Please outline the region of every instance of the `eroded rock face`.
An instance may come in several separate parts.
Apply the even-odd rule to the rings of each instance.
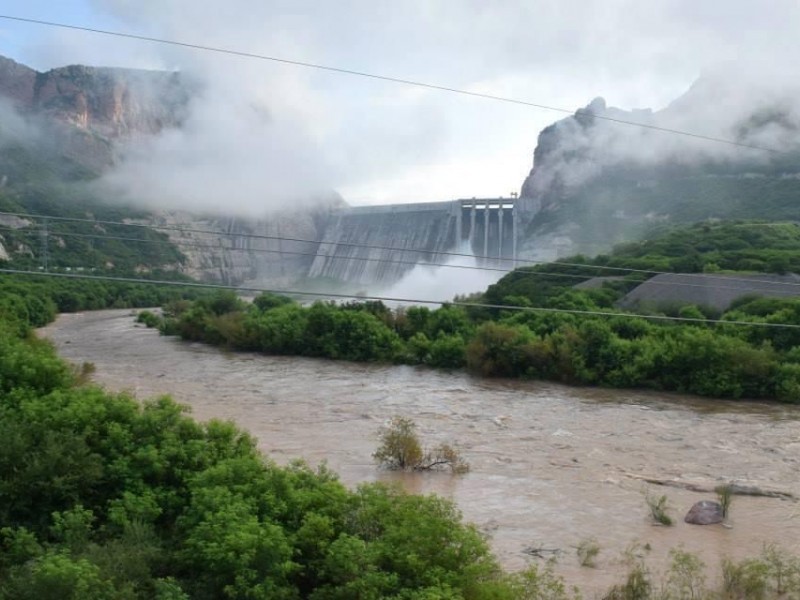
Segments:
[[[724,521],[723,509],[720,503],[712,501],[705,500],[697,502],[693,505],[685,517],[684,521],[691,524],[704,525],[716,524]]]
[[[123,137],[140,134],[150,135],[160,132],[164,127],[175,126],[180,123],[183,109],[188,101],[187,91],[177,73],[77,66],[69,66],[37,74],[31,108],[48,114],[57,120],[111,138]]]
[[[101,171],[114,162],[114,141],[141,135],[154,135],[166,128],[179,126],[183,121],[193,89],[178,73],[109,68],[101,68],[73,65],[41,73],[0,56],[0,94],[9,100],[20,113],[29,117],[39,117],[40,124],[63,154],[93,171]]]
[[[33,101],[33,94],[37,73],[36,71],[5,57],[0,56],[0,95],[4,96],[11,100],[14,105],[21,106],[31,106]]]
[[[266,285],[287,286],[307,276],[319,246],[328,222],[331,205],[322,203],[318,206],[300,210],[278,212],[256,219],[199,215],[181,211],[157,211],[145,224],[158,227],[167,227],[163,231],[188,259],[180,268],[181,272],[197,280],[234,285],[244,284],[258,287]]]

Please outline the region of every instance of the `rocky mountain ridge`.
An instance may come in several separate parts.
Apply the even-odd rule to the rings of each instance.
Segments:
[[[52,143],[63,155],[98,173],[115,162],[115,142],[131,137],[157,134],[166,128],[180,126],[194,90],[179,73],[75,65],[39,72],[0,55],[0,95],[8,98],[15,110],[55,136]]]
[[[522,186],[517,205],[521,216],[519,257],[546,261],[575,253],[595,254],[606,251],[615,243],[639,238],[656,226],[718,218],[794,219],[800,195],[800,103],[800,89],[770,85],[724,74],[702,77],[688,92],[663,109],[627,111],[611,107],[601,98],[539,132],[532,168]],[[70,66],[41,73],[0,56],[0,95],[21,115],[47,134],[38,136],[36,151],[14,154],[23,185],[41,181],[41,172],[49,171],[55,179],[75,170],[52,168],[59,156],[86,169],[72,179],[91,178],[113,165],[124,142],[139,136],[152,136],[181,126],[201,88],[178,73]],[[339,198],[296,212],[290,211],[259,220],[160,211],[152,212],[151,223],[213,231],[180,247],[188,261],[176,268],[201,279],[229,283],[290,281],[310,274],[318,248],[312,243],[281,241],[276,238],[334,241],[332,211],[345,203]],[[777,153],[670,133],[657,128],[687,131],[757,147],[782,149]],[[42,213],[41,192],[15,189],[13,198],[33,198]],[[0,142],[0,198],[6,185],[5,146]],[[29,170],[31,160],[46,155],[48,164]],[[4,112],[0,104],[0,138],[4,133]],[[10,177],[6,190],[19,183]],[[641,128],[621,121],[644,124]]]
[[[59,186],[62,179],[70,186],[80,185],[80,178],[92,178],[115,165],[120,147],[136,137],[157,135],[169,128],[179,128],[186,117],[193,97],[201,88],[178,73],[73,65],[40,72],[0,55],[0,95],[10,104],[14,114],[0,111],[0,196],[11,209],[38,212],[62,211],[59,202],[73,204],[75,195]],[[149,216],[124,220],[165,229],[168,238],[186,258],[182,263],[165,263],[157,267],[177,271],[200,280],[237,285],[288,284],[308,272],[319,244],[278,240],[282,237],[313,240],[322,239],[329,211],[344,204],[339,195],[334,195],[302,210],[287,210],[258,220],[221,215],[212,216],[173,210],[146,211]],[[30,260],[39,251],[36,243],[12,243],[0,234],[0,260],[13,260],[16,255]],[[6,127],[9,118],[25,120],[24,140],[14,139]],[[41,194],[29,188],[34,179],[44,186],[52,201],[41,206]],[[14,224],[21,234],[37,224],[28,222]],[[142,264],[135,268],[140,272],[150,271],[154,265]],[[84,169],[72,183],[75,164]],[[82,217],[96,216],[76,208]],[[46,183],[40,176],[47,173]]]
[[[520,202],[530,216],[522,251],[532,258],[545,260],[576,253],[593,254],[607,251],[615,243],[640,237],[656,226],[710,219],[796,219],[795,205],[800,199],[800,87],[791,82],[732,75],[724,70],[700,77],[687,92],[661,110],[623,110],[608,106],[602,97],[539,132],[532,169],[521,186]]]

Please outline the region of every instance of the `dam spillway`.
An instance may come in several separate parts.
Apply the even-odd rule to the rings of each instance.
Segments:
[[[329,279],[351,283],[388,285],[397,281],[417,264],[446,262],[451,257],[442,253],[455,252],[473,253],[481,265],[499,264],[498,258],[515,258],[517,247],[517,214],[514,198],[474,199],[450,201],[342,208],[332,212],[323,237],[308,273],[308,277]],[[511,266],[507,261],[500,264]]]
[[[516,206],[513,199],[497,198],[499,199],[473,199],[456,201],[458,246],[462,246],[464,242],[468,243],[472,254],[479,257],[479,263],[492,264],[507,264],[497,259],[517,258],[517,231],[518,223]]]

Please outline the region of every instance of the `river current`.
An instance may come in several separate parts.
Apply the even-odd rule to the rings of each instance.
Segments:
[[[633,544],[649,547],[647,562],[656,571],[665,568],[669,549],[680,546],[701,556],[715,574],[721,557],[739,558],[758,555],[766,543],[800,553],[800,504],[788,499],[734,496],[729,524],[702,527],[685,524],[682,517],[695,501],[714,498],[714,494],[648,484],[642,479],[653,478],[710,488],[727,481],[800,496],[800,407],[765,403],[720,401],[676,395],[562,386],[549,383],[483,379],[417,367],[387,366],[227,352],[203,345],[186,343],[135,324],[130,310],[112,310],[64,315],[41,331],[68,361],[95,363],[94,381],[113,391],[128,390],[141,399],[168,393],[191,409],[197,419],[229,418],[258,438],[260,449],[279,464],[301,457],[313,465],[325,460],[348,486],[375,480],[399,480],[409,492],[437,493],[455,501],[467,519],[486,533],[504,568],[517,569],[536,559],[523,552],[527,548],[560,549],[557,571],[592,595],[618,580],[626,569],[619,557]],[[435,473],[398,475],[377,470],[370,456],[377,446],[377,429],[393,415],[413,418],[426,445],[455,441],[472,470],[464,476]],[[653,526],[644,497],[667,494],[676,526]],[[602,548],[595,569],[578,566],[574,547],[592,537]]]

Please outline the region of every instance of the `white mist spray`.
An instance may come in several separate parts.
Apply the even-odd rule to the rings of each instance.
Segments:
[[[481,268],[468,243],[464,243],[455,251],[465,256],[454,256],[440,265],[421,263],[416,266],[399,281],[387,289],[381,290],[381,295],[392,297],[431,301],[450,301],[457,295],[470,294],[483,291],[505,273],[498,270],[485,270]],[[501,266],[491,268],[502,269],[507,267]]]

